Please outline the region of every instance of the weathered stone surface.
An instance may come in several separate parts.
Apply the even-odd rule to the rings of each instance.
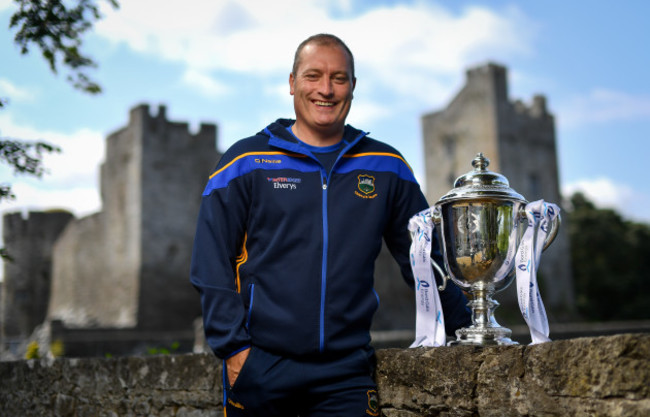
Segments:
[[[378,351],[377,380],[383,417],[538,416],[650,416],[650,334],[627,334],[614,336],[565,340],[532,346],[472,347],[461,346],[426,349],[387,349]],[[191,355],[136,357],[113,359],[68,359],[8,362],[0,362],[0,415],[11,417],[50,416],[112,417],[119,416],[222,417],[221,364],[210,354]]]
[[[222,417],[221,396],[221,365],[212,354],[191,355],[136,357],[113,359],[69,359],[9,362],[0,362],[0,403],[2,407],[1,415],[21,417],[54,415],[59,416],[163,416],[186,417]]]
[[[4,337],[20,339],[29,336],[37,325],[43,322],[46,316],[52,278],[51,266],[52,262],[52,247],[64,228],[73,220],[74,216],[69,212],[54,210],[47,212],[29,212],[25,218],[22,213],[4,214],[2,219],[3,225],[2,232],[5,249],[11,258],[11,262],[4,262],[4,278],[0,285],[2,292],[0,299],[0,326]]]
[[[447,347],[431,349],[385,350],[378,352],[379,364],[377,374],[381,403],[385,416],[397,416],[401,411],[420,416],[650,416],[650,335],[627,334],[617,336],[566,340],[531,346],[488,347],[484,348],[464,347]]]

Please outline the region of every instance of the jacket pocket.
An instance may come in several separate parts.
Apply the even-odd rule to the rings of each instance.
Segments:
[[[253,366],[253,357],[256,350],[254,347],[251,347],[248,355],[240,371],[234,384],[230,384],[229,380],[230,390],[235,390],[236,388],[246,384],[246,376],[252,371],[248,370]]]
[[[249,301],[247,314],[245,326],[250,336],[250,323],[253,309],[254,305],[254,298],[255,284],[249,284]]]

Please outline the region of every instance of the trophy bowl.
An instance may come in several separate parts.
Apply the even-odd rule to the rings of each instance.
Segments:
[[[487,170],[490,161],[480,153],[472,162],[474,170],[458,178],[453,189],[441,198],[435,205],[432,217],[433,222],[440,225],[438,229],[442,245],[443,256],[446,268],[452,281],[471,295],[469,305],[472,312],[472,325],[456,331],[457,340],[449,345],[501,345],[518,344],[510,339],[511,330],[499,325],[494,317],[494,310],[499,304],[492,298],[493,294],[508,287],[515,277],[515,258],[521,238],[528,225],[525,210],[527,202],[522,196],[510,188],[508,181],[504,176]],[[552,242],[559,228],[559,220],[552,223],[544,248]]]

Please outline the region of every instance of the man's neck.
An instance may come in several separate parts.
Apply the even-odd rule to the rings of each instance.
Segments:
[[[310,145],[320,147],[324,147],[333,145],[341,141],[343,137],[343,133],[344,129],[342,127],[339,131],[331,132],[315,132],[309,129],[301,128],[301,125],[296,121],[291,128],[294,135],[302,141]]]

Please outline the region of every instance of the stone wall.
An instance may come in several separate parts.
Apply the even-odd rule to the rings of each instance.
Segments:
[[[650,335],[627,334],[615,336],[564,340],[531,346],[477,348],[464,346],[450,348],[380,351],[378,355],[381,365],[377,372],[384,417],[445,416],[650,416]]]
[[[457,347],[379,350],[377,376],[383,417],[485,416],[650,416],[650,334],[627,334],[613,336],[556,341],[535,346]],[[0,362],[0,402],[3,416],[13,417],[48,416],[82,416],[105,417],[122,416],[221,417],[221,365],[210,353],[173,356],[132,357],[113,359],[70,359]]]
[[[52,278],[51,270],[52,256],[52,246],[64,228],[74,217],[71,213],[64,211],[51,211],[49,212],[29,212],[25,217],[20,213],[12,213],[3,215],[3,242],[11,260],[4,262],[4,279],[0,284],[3,288],[0,304],[0,339],[23,338],[31,334],[35,327],[44,321],[46,316]]]

